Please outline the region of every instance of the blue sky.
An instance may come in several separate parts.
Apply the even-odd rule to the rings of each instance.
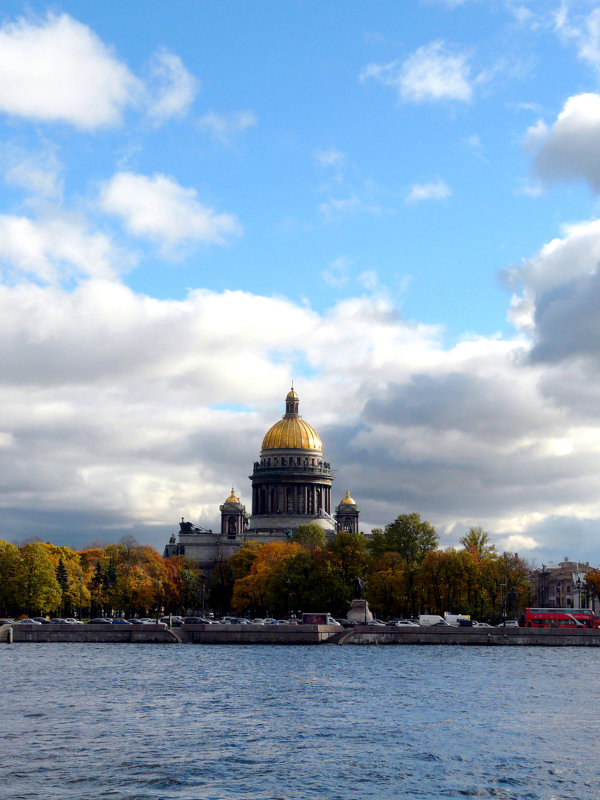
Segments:
[[[598,452],[595,287],[599,246],[597,193],[600,187],[600,3],[523,0],[432,0],[393,2],[283,2],[23,3],[6,1],[0,17],[0,324],[4,362],[1,392],[0,454],[6,475],[0,494],[9,539],[40,526],[41,535],[78,544],[132,532],[159,547],[181,515],[214,527],[218,507],[234,483],[248,504],[247,475],[266,429],[279,415],[291,377],[296,381],[305,417],[319,430],[329,458],[337,464],[340,500],[348,484],[362,507],[365,529],[391,521],[399,512],[417,510],[437,525],[444,545],[454,544],[470,524],[482,524],[500,545],[540,561],[567,555],[600,561]]]

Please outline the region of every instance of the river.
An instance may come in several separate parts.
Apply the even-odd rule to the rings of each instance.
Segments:
[[[128,798],[138,800],[284,800],[318,798],[326,800],[504,798],[596,800],[600,792],[600,762],[597,741],[600,690],[597,649],[438,647],[235,646],[64,644],[0,644],[0,800]]]

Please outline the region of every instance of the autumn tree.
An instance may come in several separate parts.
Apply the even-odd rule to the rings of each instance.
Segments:
[[[29,614],[33,612],[46,613],[58,608],[61,598],[61,590],[56,578],[55,568],[48,554],[41,543],[33,542],[23,546],[20,551],[20,559],[16,577],[17,589],[17,598],[20,602],[22,608]]]

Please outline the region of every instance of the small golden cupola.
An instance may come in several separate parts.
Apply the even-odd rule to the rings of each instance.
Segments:
[[[227,504],[240,504],[240,502],[239,498],[235,496],[234,488],[232,487],[230,496],[225,500],[226,505]]]
[[[347,488],[345,497],[341,500],[341,505],[356,505],[355,501],[354,500],[350,495],[349,488],[348,490]]]

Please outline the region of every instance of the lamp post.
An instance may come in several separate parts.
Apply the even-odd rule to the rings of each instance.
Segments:
[[[546,572],[545,571],[546,569],[545,564],[542,564],[542,570],[541,574],[542,582],[541,590],[542,588],[541,595],[541,606],[545,608],[545,576]]]
[[[578,575],[577,581],[576,579],[577,595],[577,604],[578,602],[577,608],[581,609],[581,579]]]
[[[506,588],[506,584],[503,582],[500,583],[501,597],[501,604],[502,624],[505,625],[506,619],[506,613],[505,598],[504,589]]]

